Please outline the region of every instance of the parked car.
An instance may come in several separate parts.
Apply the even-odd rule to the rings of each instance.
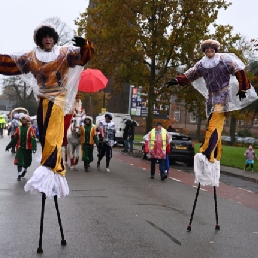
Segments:
[[[248,137],[244,138],[244,141],[242,141],[246,144],[253,144],[253,143],[256,139],[252,137]]]
[[[169,156],[170,162],[177,161],[186,163],[187,167],[188,166],[194,167],[194,156],[195,155],[194,146],[192,140],[190,139],[192,138],[187,135],[175,132],[168,132],[172,137],[172,141],[170,144],[171,148]],[[143,160],[148,158],[147,153],[145,153],[145,142],[142,147],[142,156]]]

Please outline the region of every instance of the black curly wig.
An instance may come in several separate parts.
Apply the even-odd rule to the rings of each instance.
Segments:
[[[54,30],[56,29],[46,26],[41,27],[36,33],[35,38],[35,40],[36,44],[42,48],[43,47],[42,44],[42,39],[47,36],[52,37],[54,40],[54,44],[56,44],[57,43],[59,38],[58,33]]]

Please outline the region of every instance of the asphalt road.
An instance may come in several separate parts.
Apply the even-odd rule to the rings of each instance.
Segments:
[[[109,174],[104,171],[104,159],[101,164],[101,171],[96,170],[96,159],[87,173],[83,172],[82,161],[77,167],[76,171],[67,171],[67,179],[70,189],[70,195],[64,198],[59,199],[59,204],[67,247],[60,246],[60,234],[53,200],[47,199],[44,224],[43,245],[44,253],[40,255],[36,253],[38,245],[39,226],[41,207],[41,198],[24,192],[23,187],[25,183],[39,164],[34,161],[25,179],[20,182],[16,181],[17,175],[16,168],[13,164],[14,155],[3,151],[9,139],[5,137],[0,139],[0,148],[1,152],[0,161],[0,254],[0,258],[57,257],[72,257],[107,258],[112,257],[127,258],[169,258],[173,257],[177,258],[207,258],[211,257],[230,258],[257,258],[258,227],[257,223],[258,197],[257,193],[252,193],[250,197],[255,204],[249,205],[247,200],[243,199],[240,204],[234,197],[241,199],[245,195],[238,187],[228,186],[222,183],[218,189],[218,206],[220,231],[215,231],[214,201],[212,191],[203,189],[200,193],[195,214],[192,225],[192,232],[186,232],[196,191],[193,185],[193,175],[185,172],[172,169],[172,173],[179,181],[169,179],[164,182],[160,181],[157,174],[154,180],[149,179],[149,162],[114,151],[114,156],[111,162]],[[231,195],[230,199],[224,192]]]

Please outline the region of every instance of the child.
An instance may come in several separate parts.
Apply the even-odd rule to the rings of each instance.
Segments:
[[[249,147],[244,154],[245,157],[246,155],[246,162],[245,162],[246,164],[244,168],[245,171],[246,169],[249,165],[250,163],[251,167],[251,172],[255,172],[253,170],[254,160],[255,156],[258,160],[257,156],[254,151],[251,144],[250,146],[249,144]]]

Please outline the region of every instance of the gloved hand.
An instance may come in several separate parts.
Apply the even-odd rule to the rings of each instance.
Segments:
[[[167,88],[171,86],[173,86],[178,85],[178,81],[176,79],[172,79],[170,82],[166,82],[165,84]]]
[[[240,91],[235,95],[240,97],[239,98],[240,102],[242,99],[246,98],[246,94],[245,96],[246,92]]]
[[[9,150],[6,146],[5,151],[8,151],[9,153]]]
[[[36,151],[36,150],[32,150],[32,151],[35,155]]]
[[[71,40],[75,42],[73,45],[74,46],[81,47],[85,45],[86,40],[84,38],[80,37],[74,36],[75,37]]]

